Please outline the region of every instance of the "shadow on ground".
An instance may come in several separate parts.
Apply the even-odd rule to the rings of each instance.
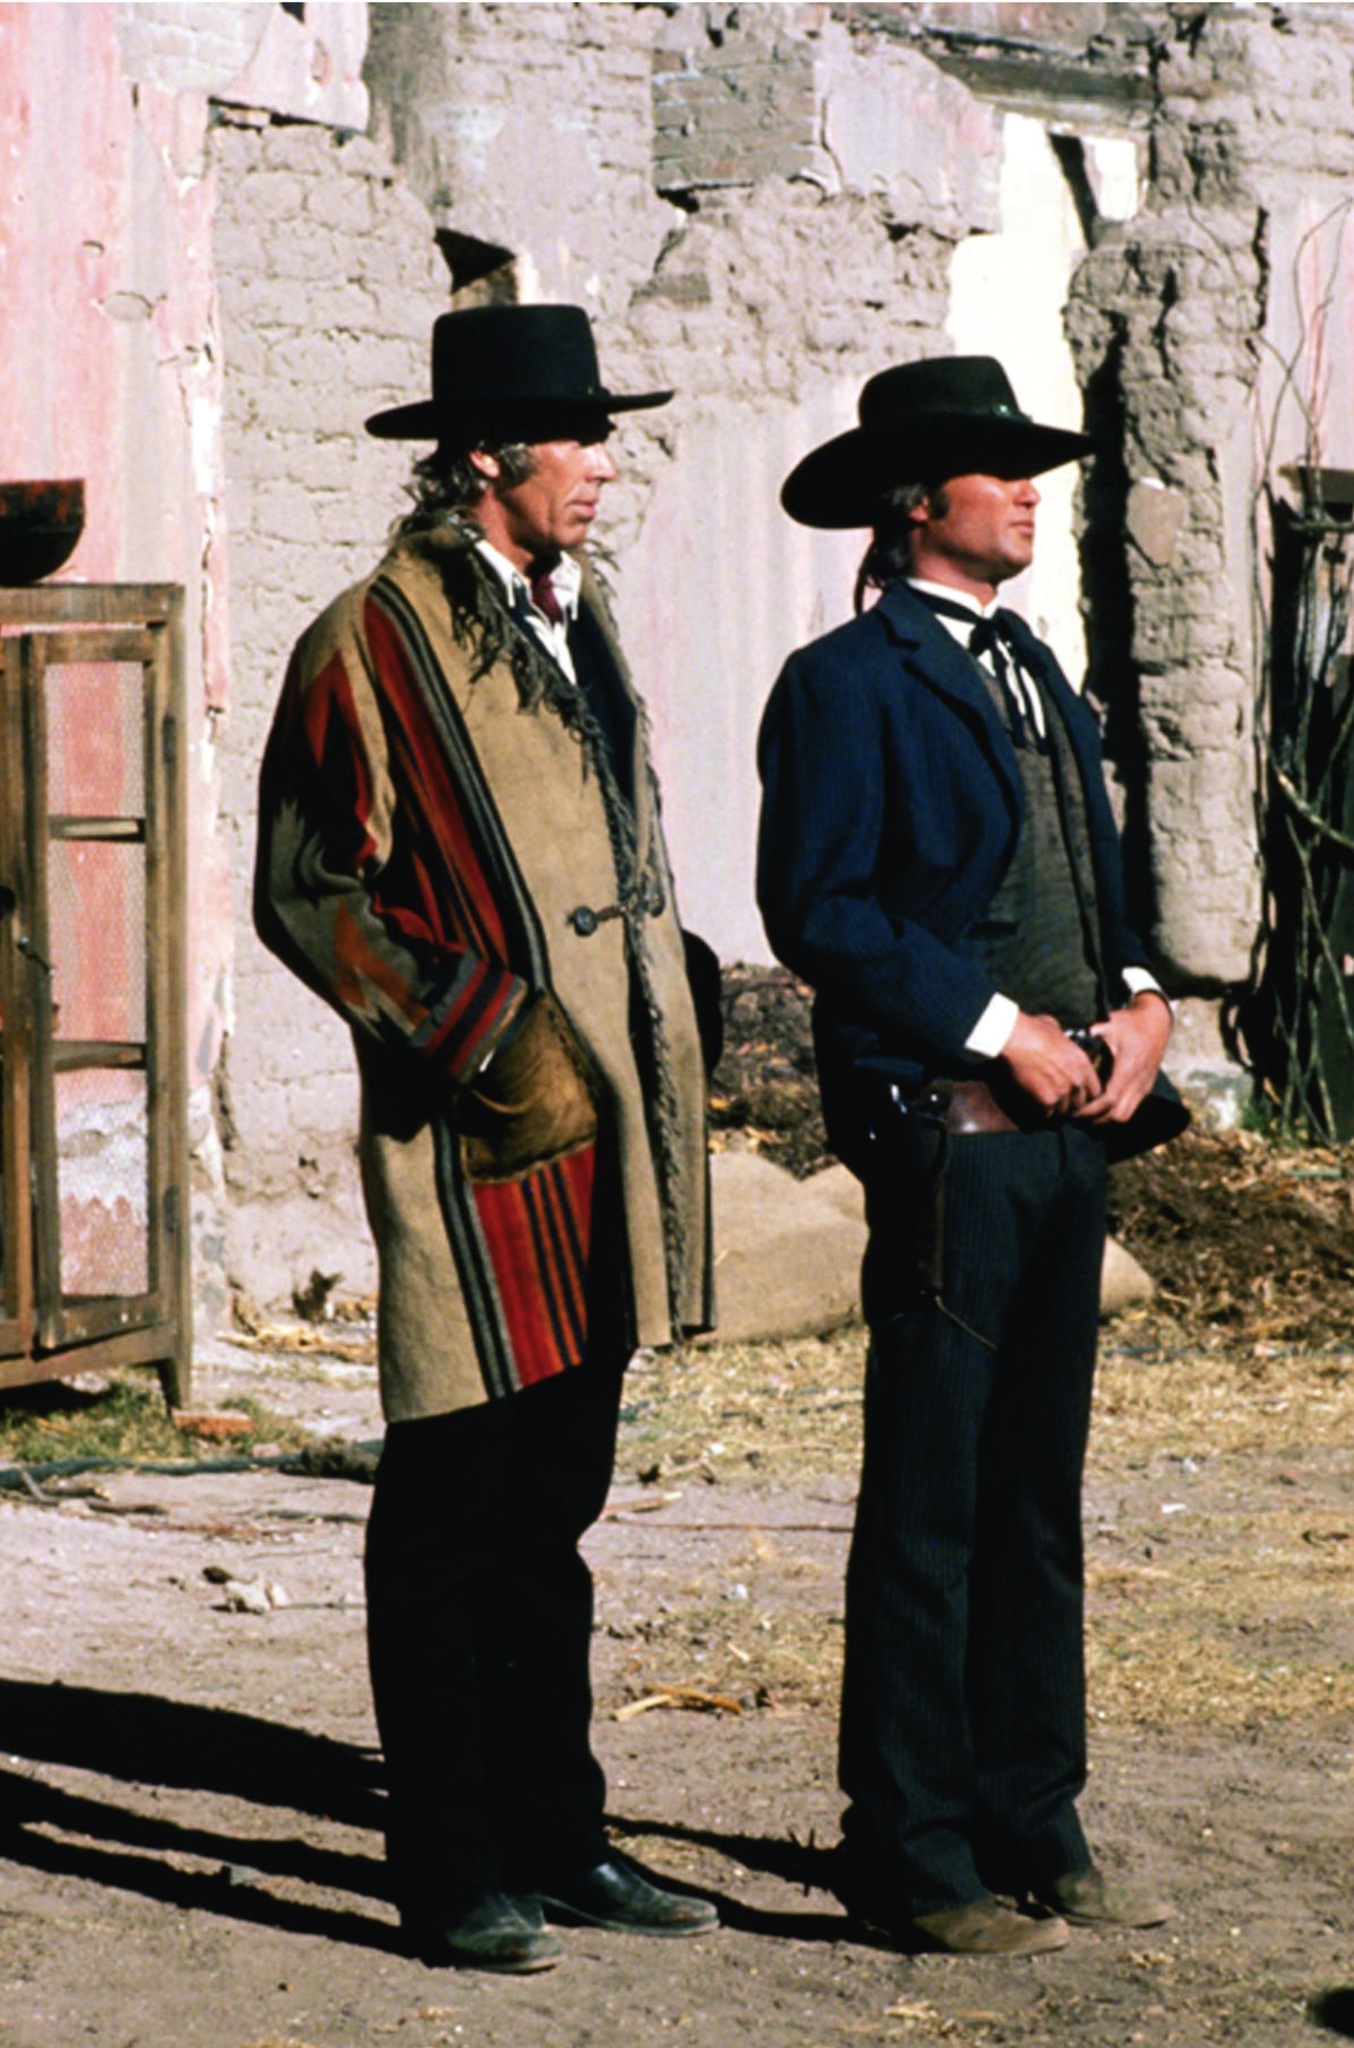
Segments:
[[[1328,2031],[1344,2038],[1354,2039],[1354,1987],[1343,1986],[1320,1993],[1309,2005],[1309,2016]]]
[[[799,1840],[793,1835],[776,1837],[703,1829],[670,1822],[615,1816],[613,1822],[629,1836],[665,1839],[710,1849],[734,1864],[778,1878],[805,1893],[831,1891],[835,1861],[833,1852]],[[708,1889],[701,1891],[718,1905],[722,1925],[745,1932],[797,1940],[837,1943],[848,1938],[874,1947],[874,1941],[840,1913],[768,1911]]]
[[[381,1857],[326,1848],[296,1835],[185,1825],[163,1814],[50,1784],[24,1767],[43,1764],[84,1771],[131,1786],[214,1794],[379,1834],[385,1818],[378,1759],[367,1750],[247,1714],[148,1695],[0,1680],[0,1750],[12,1767],[0,1770],[0,1855],[33,1869],[130,1891],[164,1904],[397,1953],[403,1945],[393,1925],[288,1894],[290,1886],[342,1891],[385,1902],[389,1895]],[[796,1844],[623,1819],[626,1833],[670,1836],[719,1849],[733,1859],[809,1886],[827,1878],[827,1856]],[[840,1941],[844,1925],[839,1917],[760,1912],[715,1893],[725,1924],[763,1933]],[[185,1858],[212,1864],[208,1871],[183,1868]]]
[[[0,1771],[0,1853],[17,1864],[139,1893],[159,1902],[387,1950],[399,1947],[394,1927],[361,1914],[322,1906],[272,1890],[274,1884],[336,1889],[383,1901],[387,1894],[382,1858],[324,1848],[290,1834],[258,1835],[192,1825],[52,1785],[22,1768],[21,1762],[74,1768],[131,1785],[212,1793],[379,1833],[384,1822],[377,1761],[367,1750],[235,1711],[182,1703],[154,1695],[10,1681],[0,1683],[0,1751],[14,1767]],[[182,1857],[211,1861],[210,1872],[182,1868]]]

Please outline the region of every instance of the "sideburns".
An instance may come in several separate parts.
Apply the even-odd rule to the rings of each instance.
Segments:
[[[500,474],[491,484],[496,494],[515,488],[526,481],[538,467],[535,448],[531,444],[510,443],[485,450],[495,456],[499,464]]]
[[[883,590],[891,582],[910,573],[916,519],[911,515],[922,510],[927,518],[944,518],[949,510],[949,500],[943,485],[913,481],[896,484],[881,497],[872,540],[859,567],[854,588],[854,609],[858,615],[863,609],[867,592],[871,589]]]

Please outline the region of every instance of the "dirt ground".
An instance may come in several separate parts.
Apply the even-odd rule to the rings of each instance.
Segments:
[[[933,2041],[1080,2048],[1232,2042],[1274,2048],[1354,2036],[1354,1219],[1342,1161],[1205,1135],[1117,1182],[1121,1230],[1163,1282],[1156,1305],[1107,1326],[1086,1495],[1092,1772],[1084,1813],[1104,1861],[1150,1876],[1178,1902],[1177,1919],[1151,1933],[1077,1934],[1065,1952],[1031,1963],[904,1958],[855,1937],[823,1881],[837,1826],[834,1737],[844,1571],[857,1461],[861,1334],[639,1359],[631,1375],[613,1500],[588,1545],[598,1581],[596,1732],[616,1838],[644,1861],[718,1900],[724,1925],[699,1942],[656,1942],[569,1930],[559,1970],[519,1981],[433,1971],[401,1954],[380,1866],[381,1786],[364,1667],[361,1547],[369,1490],[358,1481],[262,1470],[181,1478],[126,1471],[66,1500],[0,1493],[0,1563],[7,1589],[0,1684],[0,2048],[343,2048],[393,2038],[416,2048],[826,2048]],[[379,1433],[370,1332],[359,1323],[244,1333],[203,1360],[198,1398],[217,1407],[246,1394],[343,1441]],[[783,1089],[739,1110],[736,1071],[725,1122],[791,1134],[800,1169],[812,1164],[811,1096],[786,1113]],[[756,1005],[734,1067],[798,1085],[791,1033],[766,1039]],[[261,1613],[231,1611],[228,1579],[254,1588]]]
[[[360,1560],[366,1487],[267,1471],[184,1479],[125,1472],[56,1507],[8,1495],[0,1506],[0,1559],[8,1590],[0,1682],[0,1764],[7,1782],[0,1856],[0,2043],[61,2048],[85,2039],[120,2048],[333,2048],[391,2037],[461,2048],[572,2048],[608,2044],[832,2048],[850,2042],[1299,2044],[1354,2024],[1354,1860],[1350,1746],[1354,1728],[1354,1355],[1287,1356],[1273,1378],[1230,1356],[1153,1357],[1109,1332],[1087,1494],[1093,1771],[1085,1812],[1105,1857],[1156,1877],[1179,1902],[1179,1918],[1152,1934],[1078,1935],[1064,1953],[1026,1964],[902,1958],[853,1938],[822,1880],[836,1829],[834,1709],[856,1440],[859,1335],[639,1361],[628,1390],[624,1443],[610,1510],[589,1544],[599,1586],[596,1727],[617,1838],[644,1860],[718,1899],[725,1925],[707,1940],[671,1944],[568,1931],[566,1964],[546,1978],[504,1980],[432,1971],[400,1954],[379,1860],[380,1778],[365,1684]],[[203,1389],[216,1402],[246,1392],[349,1438],[378,1428],[370,1366],[222,1346]],[[265,1614],[229,1612],[209,1569],[286,1595]]]

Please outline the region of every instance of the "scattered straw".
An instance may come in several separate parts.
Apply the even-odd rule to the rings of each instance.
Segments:
[[[223,1341],[237,1348],[258,1352],[324,1356],[344,1363],[370,1365],[376,1362],[376,1341],[373,1336],[354,1340],[335,1336],[332,1325],[289,1324],[263,1324],[252,1330],[227,1332]]]
[[[735,1715],[741,1714],[742,1708],[738,1700],[690,1686],[667,1686],[617,1708],[612,1717],[618,1722],[627,1722],[655,1709],[670,1709],[704,1712],[723,1712]]]
[[[1136,1347],[1132,1324],[1107,1329],[1091,1439],[1089,1491],[1113,1526],[1089,1524],[1088,1671],[1092,1715],[1101,1726],[1254,1728],[1276,1721],[1354,1716],[1354,1510],[1326,1504],[1354,1435],[1354,1353],[1270,1346],[1262,1355]],[[708,1481],[783,1488],[854,1479],[859,1460],[861,1333],[819,1340],[700,1348],[640,1370],[630,1383],[622,1462],[649,1493],[679,1471]],[[752,1596],[741,1610],[707,1583],[674,1611],[653,1615],[627,1636],[617,1675],[623,1697],[660,1695],[696,1661],[711,1692],[782,1707],[835,1706],[843,1638],[839,1561],[831,1554],[804,1561],[762,1554],[789,1531],[748,1527],[745,1552],[719,1552],[719,1573],[746,1579]],[[701,1527],[725,1521],[712,1500]],[[844,1553],[847,1497],[838,1537]]]

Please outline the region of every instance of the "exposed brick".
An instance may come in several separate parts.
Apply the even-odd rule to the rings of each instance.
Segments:
[[[365,414],[425,387],[430,321],[446,302],[447,278],[426,211],[404,185],[386,153],[364,138],[339,145],[323,128],[297,127],[213,131],[218,203],[215,243],[227,373],[224,433],[230,489],[234,701],[221,746],[224,833],[239,846],[238,869],[248,871],[257,762],[288,649],[299,631],[337,591],[375,563],[402,498],[411,450],[374,441],[360,429]],[[370,1269],[352,1158],[356,1095],[346,1030],[241,932],[231,1061],[236,1110],[249,1126],[228,1162],[232,1186],[232,1267],[260,1298],[288,1290],[286,1256],[308,1257],[301,1236],[285,1221],[296,1190],[295,1133],[302,1129],[334,1202],[309,1203],[310,1230],[329,1233],[327,1258],[359,1286]],[[278,1240],[264,1270],[255,1248],[261,1236]],[[261,1233],[258,1220],[272,1202],[274,1221]]]
[[[363,437],[363,413],[425,389],[430,318],[448,303],[449,280],[430,243],[432,218],[516,255],[519,285],[591,306],[608,375],[621,387],[675,383],[680,397],[666,413],[625,422],[623,479],[608,496],[607,536],[622,553],[643,534],[647,502],[704,422],[736,420],[751,462],[766,424],[842,398],[883,363],[947,348],[948,265],[954,242],[983,221],[971,190],[926,212],[916,176],[893,196],[836,186],[823,144],[823,48],[850,16],[850,60],[896,67],[904,108],[963,88],[917,53],[926,45],[861,23],[851,7],[721,9],[722,44],[707,36],[705,8],[527,5],[373,9],[369,75],[378,118],[374,137],[343,140],[302,127],[222,128],[213,138],[221,196],[216,238],[228,367],[227,412],[238,690],[229,748],[230,822],[246,848],[253,761],[287,644],[310,613],[378,556],[412,452]],[[1146,8],[1133,10],[1159,92],[1133,109],[1150,120],[1150,168],[1141,215],[1099,231],[1075,284],[1067,319],[1082,380],[1117,377],[1122,455],[1130,477],[1156,477],[1182,494],[1187,514],[1173,560],[1153,565],[1109,526],[1094,535],[1127,587],[1114,679],[1136,696],[1147,757],[1147,842],[1136,850],[1151,881],[1153,937],[1181,979],[1216,980],[1244,967],[1255,926],[1248,506],[1234,452],[1257,422],[1258,338],[1285,284],[1260,257],[1272,224],[1302,203],[1337,202],[1354,172],[1353,23],[1341,9]],[[313,1081],[282,1063],[266,1077],[279,1140],[258,1128],[260,1182],[285,1192],[291,1173],[280,1133],[305,1122],[338,1157],[351,1103],[330,1110]],[[264,1013],[272,968],[250,956],[250,1003]],[[1049,9],[1055,27],[1093,11],[1111,36],[1122,11]],[[999,43],[1008,10],[974,9]],[[1068,64],[1095,68],[1088,29]],[[330,1020],[304,1000],[289,1018],[314,1010],[317,1048]],[[738,676],[729,687],[760,692],[770,678]],[[968,96],[979,139],[990,108]],[[920,25],[930,10],[903,6],[889,12]]]
[[[659,190],[691,190],[755,183],[766,177],[788,177],[807,167],[818,138],[812,46],[774,33],[773,11],[752,10],[738,18],[738,28],[726,32],[718,48],[685,52],[679,65],[656,58],[653,79],[653,114],[656,132],[655,175]]]

